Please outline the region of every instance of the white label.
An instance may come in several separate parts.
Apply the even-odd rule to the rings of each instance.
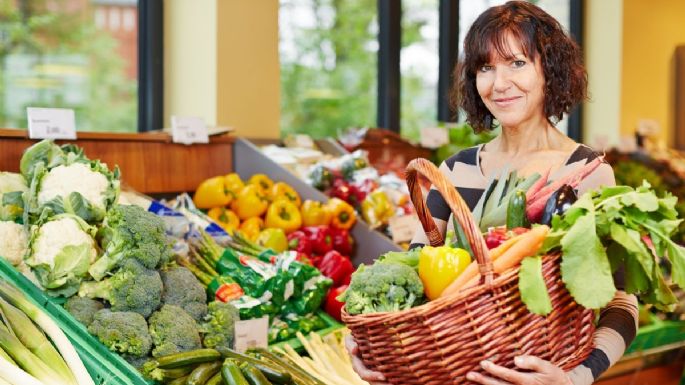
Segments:
[[[420,132],[421,138],[420,142],[423,147],[434,149],[439,147],[445,144],[449,143],[449,139],[448,130],[443,127],[424,127],[426,128],[421,128]]]
[[[73,140],[77,138],[76,134],[74,110],[70,109],[50,108],[38,108],[28,107],[27,112],[29,135],[30,139],[69,139]]]
[[[389,221],[389,225],[393,240],[395,243],[411,241],[417,228],[420,223],[416,215],[406,215],[404,216],[400,216],[392,217]]]
[[[209,143],[208,130],[204,121],[202,118],[196,117],[172,116],[171,120],[172,126],[172,141],[175,143],[189,144],[196,143]]]
[[[264,318],[237,321],[235,324],[235,335],[234,350],[235,350],[241,353],[251,348],[268,348],[268,337],[269,317],[262,317]]]

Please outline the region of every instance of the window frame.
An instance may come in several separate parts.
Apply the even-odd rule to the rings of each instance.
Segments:
[[[164,39],[163,16],[163,1],[155,0],[138,0],[138,123],[137,132],[146,132],[163,128],[163,113],[164,101],[163,97],[164,83],[164,68],[163,43]]]

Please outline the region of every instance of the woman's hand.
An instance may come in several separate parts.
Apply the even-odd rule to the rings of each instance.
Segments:
[[[345,337],[345,345],[351,357],[353,368],[355,371],[363,380],[368,382],[372,385],[391,385],[385,382],[386,380],[383,374],[379,372],[372,371],[365,367],[359,356],[358,346],[351,334]]]
[[[481,362],[481,367],[493,377],[470,371],[467,375],[467,379],[474,382],[485,385],[573,385],[566,372],[557,366],[547,361],[534,356],[518,356],[514,361],[516,366],[527,371],[523,372],[506,368],[495,364],[489,361],[485,361]]]

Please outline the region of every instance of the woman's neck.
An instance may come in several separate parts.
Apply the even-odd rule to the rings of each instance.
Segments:
[[[567,143],[564,136],[544,118],[533,122],[529,122],[513,127],[509,127],[503,126],[501,134],[489,144],[488,149],[490,151],[505,153],[514,156],[522,154],[529,154],[538,151],[563,149]]]

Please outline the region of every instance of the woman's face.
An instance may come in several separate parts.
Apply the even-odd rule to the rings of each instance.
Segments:
[[[544,86],[545,82],[544,75],[540,62],[539,54],[534,62],[525,56],[522,46],[516,38],[509,34],[506,39],[509,51],[513,57],[504,59],[495,53],[489,62],[478,69],[476,80],[477,90],[487,108],[500,123],[504,127],[517,127],[528,122],[544,118]]]

